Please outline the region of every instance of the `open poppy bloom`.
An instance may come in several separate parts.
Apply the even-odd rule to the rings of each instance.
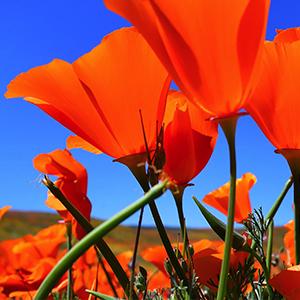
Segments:
[[[53,60],[50,64],[37,67],[19,75],[11,82],[5,95],[7,98],[24,97],[26,101],[33,103],[70,130],[79,136],[68,139],[68,148],[81,147],[87,150],[98,153],[103,152],[113,157],[118,158],[144,152],[146,151],[142,129],[140,114],[141,110],[148,144],[150,149],[155,149],[156,133],[156,120],[160,128],[163,118],[166,98],[171,78],[143,37],[133,28],[123,28],[108,35],[90,52],[82,56],[72,64],[58,59]]]
[[[251,205],[249,196],[249,192],[252,187],[257,181],[256,177],[251,173],[243,174],[242,178],[236,180],[236,201],[234,221],[239,223],[243,223],[248,217],[251,212]],[[224,214],[227,215],[230,186],[230,182],[228,182],[218,189],[210,193],[203,198],[203,203],[210,205]]]
[[[55,184],[69,201],[90,221],[91,204],[86,195],[87,191],[87,173],[85,167],[81,165],[78,161],[76,161],[68,150],[62,150],[58,149],[48,154],[41,154],[34,158],[33,162],[34,166],[37,170],[46,174],[58,176],[59,178],[55,183]],[[86,235],[85,231],[78,223],[61,202],[49,191],[46,203],[48,206],[54,209],[67,221],[72,221],[72,231],[74,236],[78,239],[80,239]]]
[[[166,68],[179,88],[184,92],[189,99],[202,107],[215,117],[225,117],[237,113],[248,100],[257,83],[258,79],[268,14],[269,0],[225,1],[195,1],[167,0],[163,1],[155,0],[129,0],[125,2],[121,0],[104,0],[107,8],[121,15],[133,24],[146,39]]]
[[[217,123],[206,121],[209,115],[205,111],[189,102],[182,92],[170,90],[167,102],[164,120],[165,127],[164,138],[164,144],[166,159],[164,170],[173,181],[178,185],[186,185],[191,180],[199,174],[206,165],[211,156],[218,136]]]
[[[299,56],[300,48],[300,28],[293,28],[282,31],[279,31],[273,42],[265,41],[263,60],[259,82],[255,91],[249,102],[245,107],[246,109],[268,139],[277,149],[300,149],[300,143],[299,134],[300,130],[299,115],[300,105],[299,101],[300,95],[299,81],[300,75],[300,60]]]
[[[269,280],[268,283],[274,288],[287,300],[298,300],[299,298],[300,288],[299,284],[300,280],[300,265],[290,267],[286,270],[284,270],[279,273]]]

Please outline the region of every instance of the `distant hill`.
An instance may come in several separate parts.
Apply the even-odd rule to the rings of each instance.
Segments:
[[[0,241],[13,238],[14,239],[21,237],[27,234],[35,235],[39,231],[44,228],[48,227],[57,223],[61,218],[58,214],[35,212],[27,212],[8,210],[5,214],[0,222]],[[136,232],[136,227],[126,226],[119,226],[110,233],[104,238],[108,244],[116,254],[120,253],[127,250],[133,250]],[[141,250],[161,244],[159,236],[155,227],[143,227],[142,229],[139,247],[140,252]],[[210,229],[188,229],[188,233],[191,244],[192,243],[201,239],[208,239],[213,241],[221,239]],[[275,227],[274,242],[274,251],[278,252],[283,245],[283,238],[287,230],[282,227]],[[166,228],[167,232],[172,243],[176,243],[180,228]],[[95,227],[104,221],[92,219],[92,223]]]

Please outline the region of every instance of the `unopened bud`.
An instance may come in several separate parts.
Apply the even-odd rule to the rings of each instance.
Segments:
[[[183,258],[180,260],[180,264],[182,268],[184,273],[187,273],[188,269],[187,267],[187,263]]]
[[[170,260],[168,259],[170,258],[166,258],[164,262],[164,266],[166,271],[169,275],[172,275],[173,273],[173,268]]]
[[[173,252],[174,252],[176,257],[178,258],[176,259],[181,259],[182,257],[181,251],[176,247],[173,248]]]
[[[193,245],[188,245],[188,250],[190,258],[191,257],[194,255],[194,249]]]

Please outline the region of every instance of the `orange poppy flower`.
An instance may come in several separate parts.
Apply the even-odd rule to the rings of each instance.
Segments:
[[[245,104],[257,84],[267,20],[269,4],[270,0],[224,1],[195,1],[167,0],[163,1],[155,0],[142,1],[136,0],[129,0],[125,3],[121,0],[105,0],[106,7],[119,14],[131,22],[142,34],[159,57],[177,85],[193,102],[197,103],[213,116],[224,117],[238,112]]]
[[[219,280],[219,276],[221,268],[224,252],[225,243],[223,243],[215,249],[207,248],[209,249],[204,249],[194,254],[194,258],[193,258],[196,274],[199,278],[199,282],[206,286],[207,286],[215,292],[218,291],[216,287],[208,283],[212,280],[214,284],[218,286]],[[248,256],[248,253],[244,252],[237,252],[232,249],[231,251],[230,264],[230,269],[233,270],[233,269],[238,270],[238,263],[244,264],[245,260]]]
[[[299,101],[300,93],[299,83],[300,73],[300,60],[299,56],[300,48],[300,28],[292,28],[283,31],[279,31],[273,42],[265,42],[263,60],[259,82],[255,91],[249,102],[245,107],[270,142],[278,149],[300,149],[300,141],[299,136],[300,128],[299,115],[300,105]]]
[[[155,290],[162,290],[162,288],[166,289],[170,288],[170,281],[169,276],[166,276],[163,272],[159,271],[152,276],[151,272],[148,273],[148,279],[150,278],[149,282],[148,283],[148,290],[152,291]],[[164,293],[165,297],[166,296],[165,298],[167,298],[166,290]]]
[[[187,100],[183,93],[178,91],[170,90],[167,102],[164,120],[165,126],[164,139],[164,143],[166,158],[166,163],[163,169],[177,185],[185,185],[191,180],[199,174],[206,165],[211,156],[218,136],[217,123],[205,121],[209,115],[200,108],[195,106]]]
[[[140,254],[143,259],[151,263],[162,272],[165,276],[169,277],[165,269],[164,264],[165,259],[168,257],[167,253],[164,247],[162,246],[155,246],[157,247],[152,247],[147,249]],[[206,239],[203,239],[193,244],[194,248],[194,252],[196,252],[209,248],[212,244],[212,242]],[[182,251],[183,249],[183,244],[179,242],[179,250]],[[177,247],[177,244],[173,243],[171,247]]]
[[[299,299],[300,289],[300,284],[299,286],[300,278],[300,267],[298,264],[297,266],[293,266],[287,269],[282,271],[269,280],[268,283],[273,287],[287,300],[297,300]]]
[[[5,213],[7,211],[12,207],[10,206],[4,206],[4,207],[0,209],[0,221],[2,217]]]
[[[81,165],[78,161],[76,161],[68,150],[59,150],[59,149],[47,154],[41,154],[34,158],[33,163],[35,168],[39,171],[48,174],[58,176],[59,178],[55,183],[60,189],[67,199],[90,221],[91,204],[86,195],[87,189],[87,173],[85,167]],[[72,231],[74,236],[78,239],[80,239],[86,235],[85,230],[80,226],[76,220],[68,211],[62,203],[49,191],[47,200],[45,203],[50,207],[54,209],[67,221],[72,221]]]
[[[235,216],[234,218],[235,222],[242,223],[248,218],[248,214],[251,213],[251,205],[249,196],[249,192],[252,187],[257,181],[256,177],[251,173],[243,174],[242,178],[236,180],[236,197]],[[230,182],[228,182],[220,188],[210,193],[203,198],[203,203],[210,205],[224,214],[227,215],[229,194],[230,186]]]
[[[39,66],[17,76],[8,86],[8,90],[5,95],[7,98],[24,97],[26,101],[33,103],[70,130],[79,136],[71,138],[68,142],[68,148],[79,147],[98,153],[102,151],[114,158],[118,158],[146,151],[139,112],[141,111],[147,139],[150,149],[155,149],[156,131],[156,120],[161,127],[163,117],[166,98],[171,79],[167,72],[142,36],[133,28],[123,28],[108,35],[90,52],[82,56],[72,64],[56,59],[47,65]]]

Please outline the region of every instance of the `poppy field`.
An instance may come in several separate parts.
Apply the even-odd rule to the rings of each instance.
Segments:
[[[295,300],[300,298],[300,124],[298,115],[300,66],[300,27],[278,29],[272,42],[265,39],[271,0],[218,1],[130,0],[104,0],[105,7],[130,22],[133,26],[121,28],[107,34],[98,45],[72,62],[56,58],[46,64],[35,66],[11,79],[4,95],[6,99],[22,98],[55,120],[72,133],[66,140],[66,149],[53,148],[51,152],[38,154],[33,159],[33,168],[42,175],[40,182],[47,191],[46,206],[56,211],[58,219],[51,224],[26,235],[4,239],[0,243],[0,299],[23,300],[119,299],[140,300],[195,300],[280,299]],[[239,158],[236,136],[239,120],[246,117],[253,120],[281,158],[285,160],[289,175],[268,211],[263,211],[262,207],[252,207],[249,192],[258,180],[250,171],[237,177]],[[100,156],[108,156],[123,166],[136,181],[140,189],[139,197],[107,219],[95,223],[91,217],[93,200],[88,197],[88,173],[86,167],[72,155],[73,148],[95,154],[95,160]],[[189,215],[184,211],[183,201],[186,191],[210,161],[221,131],[225,137],[228,165],[228,180],[201,199],[191,196],[195,209],[206,221],[209,227],[209,235],[199,239],[199,232],[186,226]],[[171,229],[164,224],[156,202],[167,193],[172,196],[180,229]],[[284,226],[284,232],[274,226],[274,220],[290,189],[293,194],[293,219]],[[143,227],[144,208],[150,209],[155,231]],[[138,224],[129,230],[119,225],[137,212],[139,216]],[[0,226],[11,213],[11,206],[8,201],[0,209]],[[226,223],[217,217],[211,207],[226,216]],[[98,172],[102,183],[107,179],[105,172]],[[112,189],[118,185],[117,181],[107,183]],[[52,135],[51,129],[45,128],[44,133]],[[214,181],[218,175],[217,170],[210,180]],[[114,202],[106,199],[108,205],[114,207]]]

